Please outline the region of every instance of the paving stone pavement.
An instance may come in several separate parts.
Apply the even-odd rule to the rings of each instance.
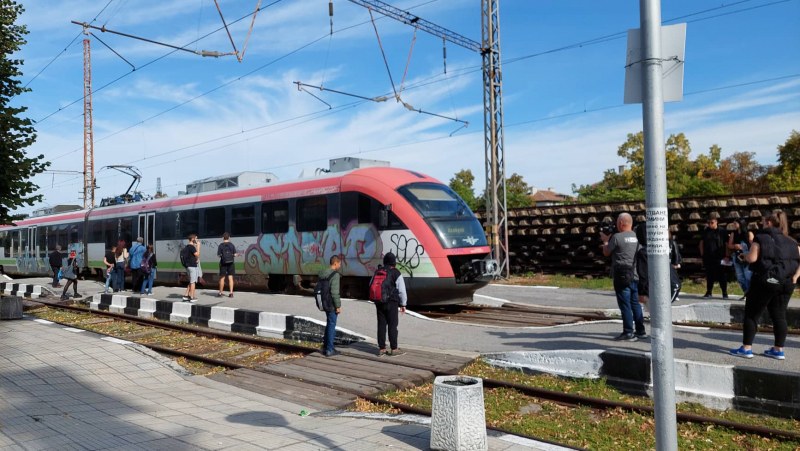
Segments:
[[[41,321],[27,319],[0,322],[0,450],[155,450],[192,450],[199,449],[258,450],[267,449],[300,450],[338,449],[344,450],[409,449],[428,449],[430,430],[427,425],[381,418],[363,418],[345,414],[318,413],[303,406],[252,393],[198,376],[190,375],[168,360],[139,346]],[[489,439],[489,450],[553,449],[545,445],[493,434]],[[299,416],[301,409],[310,412],[311,416]]]

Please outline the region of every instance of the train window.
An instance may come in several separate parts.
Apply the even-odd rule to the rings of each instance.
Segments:
[[[221,237],[225,231],[226,225],[226,216],[225,207],[217,207],[213,208],[209,208],[205,210],[201,238],[214,238]]]
[[[288,201],[275,201],[277,202],[262,203],[262,233],[286,233],[288,230]]]
[[[94,243],[104,243],[104,236],[102,224],[102,221],[97,220],[93,220],[89,222],[89,242]]]
[[[118,219],[107,219],[102,222],[102,224],[104,239],[107,248],[117,244],[118,240]]]
[[[180,211],[176,224],[179,228],[177,234],[178,238],[186,238],[191,233],[199,233],[200,228],[199,227],[200,223],[199,218],[199,211],[195,210]]]
[[[178,216],[177,212],[156,213],[156,222],[158,225],[156,240],[169,240],[182,238],[178,235],[179,231],[179,227],[177,224]]]
[[[249,206],[235,207],[231,208],[231,235],[236,236],[250,236],[255,235],[255,208],[254,204]]]
[[[11,253],[10,257],[14,257],[21,256],[21,251],[22,247],[21,240],[21,230],[18,230],[10,232],[11,238]]]
[[[124,241],[127,247],[131,246],[134,239],[136,239],[132,236],[133,226],[133,218],[119,218],[119,240]]]
[[[327,227],[327,197],[311,197],[297,200],[297,220],[296,224],[297,230],[301,232],[324,231]]]
[[[11,243],[10,232],[4,231],[0,231],[0,246],[3,250],[3,258],[10,258],[10,249]]]

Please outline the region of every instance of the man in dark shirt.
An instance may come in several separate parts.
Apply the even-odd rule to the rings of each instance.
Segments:
[[[49,262],[51,269],[53,273],[53,277],[52,286],[56,288],[60,287],[58,274],[62,265],[63,261],[63,257],[61,253],[60,254],[61,247],[60,245],[56,245],[55,249],[50,253],[49,258]]]
[[[185,294],[182,299],[184,301],[197,302],[197,298],[195,296],[195,288],[199,275],[198,260],[200,255],[199,250],[199,245],[196,234],[190,234],[188,237],[188,241],[186,246],[187,250],[187,257],[185,262],[189,283]]]
[[[703,231],[701,240],[699,244],[699,250],[706,273],[706,292],[703,298],[708,298],[712,297],[712,292],[715,281],[718,281],[722,292],[723,299],[728,299],[727,288],[727,280],[722,262],[725,257],[726,244],[728,241],[726,231],[719,228],[717,217],[709,217],[707,223],[707,228]]]

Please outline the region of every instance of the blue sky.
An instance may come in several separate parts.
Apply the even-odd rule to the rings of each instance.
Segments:
[[[393,91],[367,10],[344,0],[334,0],[334,35],[330,35],[327,0],[275,0],[258,14],[242,63],[231,56],[213,59],[98,31],[93,32],[137,70],[91,36],[97,199],[124,192],[131,179],[102,167],[114,164],[134,164],[144,175],[139,189],[153,195],[159,176],[166,194],[174,195],[192,180],[247,170],[272,171],[282,180],[296,179],[302,170],[326,167],[329,158],[346,156],[390,160],[393,166],[422,171],[446,182],[460,169],[472,169],[480,193],[484,180],[481,56],[448,42],[445,75],[441,40],[399,23],[374,15],[393,80],[403,100],[418,109],[470,122],[464,130],[454,121],[408,111],[392,99],[378,103],[327,92],[313,92],[333,108],[296,88],[294,80],[371,98]],[[628,134],[641,130],[641,105],[623,105],[626,30],[639,27],[639,7],[636,1],[502,0],[500,5],[507,174],[518,173],[532,186],[570,193],[572,185],[600,181],[604,170],[625,163],[615,153]],[[683,101],[665,105],[665,133],[685,132],[696,156],[718,143],[726,156],[737,151],[755,152],[760,163],[776,164],[776,149],[800,123],[800,0],[673,1],[663,2],[661,15],[667,23],[688,22]],[[114,30],[196,50],[231,51],[231,44],[222,24],[213,0],[171,1],[131,0],[67,1],[22,2],[26,10],[21,20],[31,32],[20,56],[25,60],[23,83],[33,90],[17,99],[37,122],[38,140],[28,153],[45,155],[57,171],[82,171],[82,29],[69,21],[85,21]],[[391,4],[480,42],[480,0],[391,0]],[[35,207],[82,202],[82,176],[49,173],[34,177],[46,202]],[[228,23],[253,11],[257,0],[220,0]],[[250,22],[249,17],[229,27],[233,39],[241,51]]]

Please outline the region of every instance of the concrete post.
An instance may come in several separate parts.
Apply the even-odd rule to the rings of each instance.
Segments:
[[[9,297],[4,297],[0,298],[0,319],[4,320],[11,319],[21,319],[23,316],[23,305],[22,298],[15,296],[11,296]]]
[[[462,376],[438,376],[434,382],[430,447],[434,450],[462,451],[471,450],[488,450],[488,445],[486,431],[482,379],[478,378]]]

